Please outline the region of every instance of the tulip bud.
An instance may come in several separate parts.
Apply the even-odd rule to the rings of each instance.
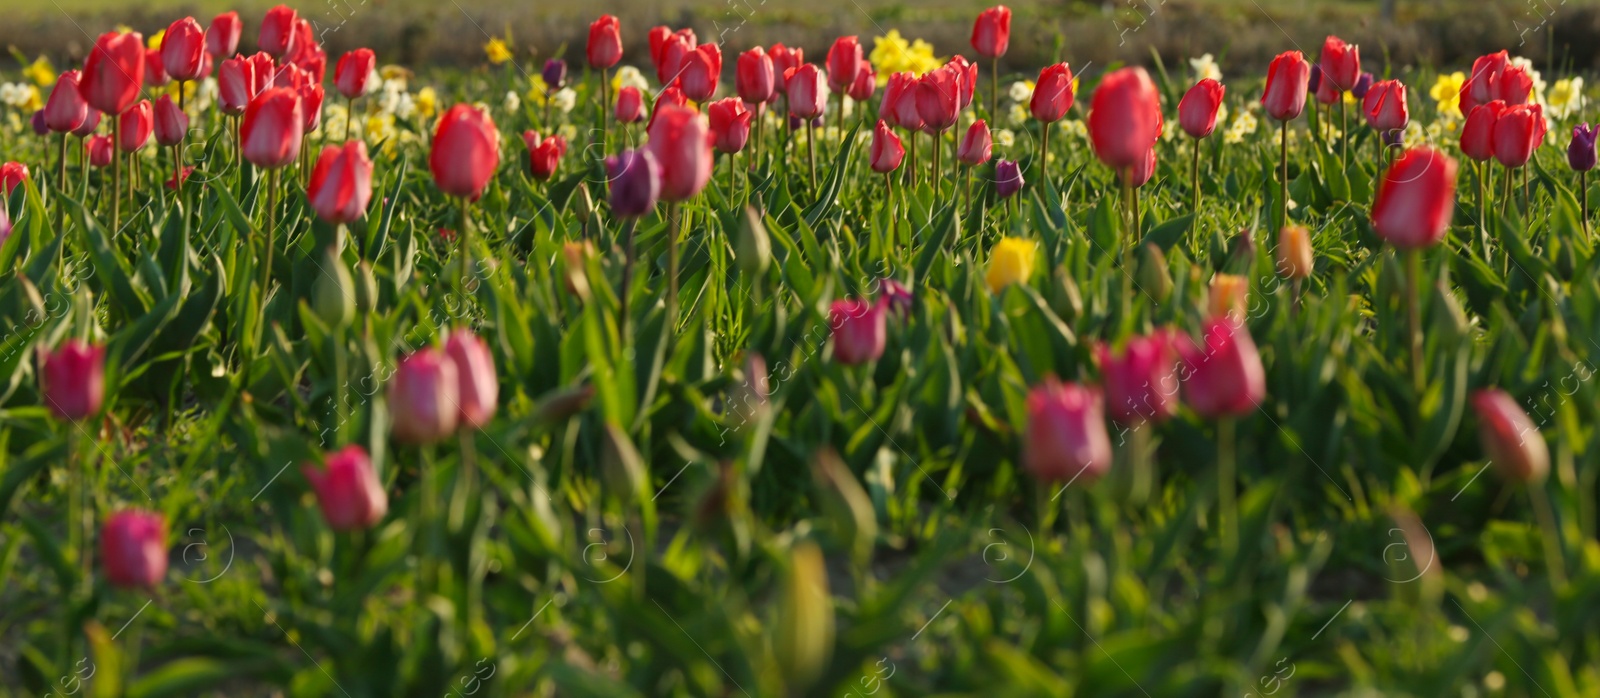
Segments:
[[[877,360],[883,352],[886,341],[886,314],[882,307],[864,300],[840,300],[833,303],[830,309],[830,327],[834,342],[834,359],[843,365],[854,365]]]
[[[275,58],[283,59],[294,49],[294,41],[298,16],[295,10],[283,5],[278,5],[268,10],[263,20],[258,38],[258,45],[262,51]]]
[[[148,87],[161,87],[167,85],[170,81],[170,76],[166,73],[160,49],[145,49],[144,56],[145,66],[144,85]]]
[[[1001,159],[996,163],[995,182],[997,196],[1003,199],[1008,198],[1021,190],[1025,186],[1020,166],[1014,161]]]
[[[757,46],[739,55],[736,64],[736,91],[740,98],[749,104],[758,105],[771,101],[775,94],[776,87],[773,61],[761,46]]]
[[[363,141],[352,141],[343,146],[325,145],[313,169],[307,191],[310,206],[323,220],[336,225],[355,221],[364,216],[372,195],[371,181],[372,164],[367,155]]]
[[[492,119],[485,113],[469,105],[457,104],[449,109],[439,121],[430,150],[429,164],[437,187],[447,195],[473,200],[478,198],[498,167],[500,160],[499,134]]]
[[[638,122],[643,116],[644,112],[642,95],[637,87],[631,86],[625,86],[618,92],[614,115],[618,122],[625,124]]]
[[[355,300],[356,312],[363,316],[370,314],[376,307],[379,296],[374,270],[366,260],[358,261],[355,277]]]
[[[1350,90],[1351,94],[1358,100],[1364,100],[1375,80],[1374,74],[1367,72],[1362,72]]]
[[[1509,54],[1503,50],[1496,53],[1482,56],[1475,60],[1471,71],[1462,85],[1459,95],[1459,109],[1464,114],[1469,114],[1477,107],[1489,102],[1503,99],[1500,95],[1500,82],[1509,62]]]
[[[299,95],[293,88],[273,87],[262,91],[251,100],[245,112],[240,128],[240,147],[244,159],[263,169],[277,169],[291,164],[299,153],[304,127],[304,116]]]
[[[878,302],[903,319],[911,312],[914,301],[914,297],[912,291],[898,281],[891,279],[884,279],[882,285],[881,293]]]
[[[985,278],[986,283],[991,293],[998,294],[1008,286],[1015,283],[1026,284],[1033,271],[1038,246],[1034,241],[1012,237],[1003,237],[991,251],[989,268]]]
[[[1459,147],[1466,156],[1481,162],[1494,157],[1493,137],[1495,125],[1505,108],[1504,102],[1494,100],[1484,104],[1480,104],[1469,112],[1461,131]]]
[[[101,409],[104,390],[104,347],[90,345],[76,339],[68,339],[53,352],[40,351],[40,392],[43,402],[58,418],[68,421],[80,421],[90,418]]]
[[[350,323],[355,317],[355,284],[336,247],[330,246],[324,250],[321,260],[318,264],[318,273],[313,284],[313,308],[318,317],[329,327],[340,328]]]
[[[743,150],[750,136],[752,112],[745,108],[743,100],[732,97],[712,102],[707,108],[710,129],[713,135],[713,141],[715,149],[724,153],[735,153]]]
[[[103,524],[100,533],[100,551],[106,579],[115,586],[125,588],[153,588],[161,582],[167,571],[166,522],[162,515],[137,509],[128,509],[110,515]]]
[[[490,420],[497,411],[499,386],[493,356],[487,344],[480,338],[465,329],[458,329],[449,334],[444,347],[445,352],[456,365],[459,384],[460,408],[459,423],[463,428],[480,429]]]
[[[1331,84],[1332,88],[1340,92],[1350,90],[1355,84],[1360,74],[1360,66],[1359,47],[1345,42],[1337,37],[1329,35],[1325,40],[1318,62],[1323,72],[1324,82]]]
[[[1052,285],[1050,303],[1052,311],[1063,320],[1070,323],[1076,320],[1083,312],[1083,302],[1078,288],[1069,271],[1063,265],[1053,276],[1056,282]]]
[[[0,164],[0,186],[8,197],[29,178],[29,170],[25,164],[14,161],[10,161]]]
[[[208,27],[205,37],[207,53],[214,59],[223,59],[236,53],[238,44],[242,31],[242,23],[237,12],[231,11],[216,16]]]
[[[1062,119],[1071,108],[1075,99],[1072,73],[1067,63],[1059,63],[1042,68],[1030,101],[1030,114],[1037,120],[1048,124]]]
[[[1149,182],[1155,172],[1157,164],[1157,158],[1155,148],[1151,148],[1136,166],[1124,172],[1123,178],[1130,187],[1137,189]]]
[[[620,217],[635,218],[648,214],[655,207],[660,191],[660,173],[655,158],[648,150],[625,150],[606,159],[606,166],[610,193],[609,200],[613,214]]]
[[[1306,96],[1305,86],[1309,84],[1311,68],[1299,51],[1289,51],[1278,55],[1271,63],[1261,103],[1269,116],[1278,121],[1287,121],[1298,117],[1303,112]]]
[[[80,72],[74,70],[64,72],[57,80],[43,111],[46,125],[53,131],[60,133],[73,131],[81,126],[88,118],[89,108],[79,89]]]
[[[853,101],[862,102],[870,100],[876,88],[876,72],[870,62],[863,59],[860,67],[856,73],[856,77],[847,90],[847,94]]]
[[[152,133],[153,127],[152,107],[148,100],[142,100],[125,111],[119,116],[120,126],[118,142],[118,147],[121,151],[129,153],[135,152],[144,146],[148,141]]]
[[[857,36],[838,37],[833,43],[826,57],[826,62],[828,85],[833,92],[845,92],[854,82],[863,58],[863,52]]]
[[[992,150],[992,138],[986,120],[978,119],[973,122],[958,146],[957,153],[957,161],[969,166],[975,166],[983,164],[991,158]]]
[[[351,445],[332,455],[321,468],[311,463],[303,464],[301,470],[314,489],[323,516],[329,527],[337,531],[350,531],[367,529],[381,521],[387,511],[387,495],[373,468],[366,452],[361,446]]]
[[[1497,94],[1498,98],[1510,106],[1524,105],[1528,103],[1534,87],[1533,80],[1527,69],[1519,65],[1512,64],[1507,66],[1500,77]]]
[[[545,181],[554,175],[561,158],[567,150],[567,144],[564,138],[559,135],[552,135],[547,138],[541,138],[537,132],[530,130],[523,132],[523,139],[528,149],[531,175],[537,180]]]
[[[1573,135],[1567,153],[1569,166],[1575,171],[1584,172],[1591,170],[1596,166],[1597,156],[1596,141],[1600,131],[1600,125],[1593,127],[1585,123],[1573,127]]]
[[[1256,346],[1242,321],[1223,316],[1215,316],[1206,323],[1202,346],[1185,336],[1176,343],[1188,377],[1184,380],[1183,393],[1185,401],[1204,417],[1242,416],[1254,410],[1265,396],[1265,374]]]
[[[1085,484],[1091,484],[1109,471],[1112,461],[1111,447],[1105,425],[1101,394],[1097,390],[1074,383],[1061,383],[1052,376],[1030,392],[1027,402],[1028,422],[1023,444],[1022,463],[1029,473],[1043,483],[1070,483],[1084,477]]]
[[[1102,343],[1095,345],[1112,419],[1126,426],[1134,426],[1144,422],[1162,422],[1176,414],[1177,399],[1176,353],[1169,333],[1163,329],[1150,336],[1130,338],[1120,353],[1114,353],[1108,345]]]
[[[541,77],[549,90],[557,90],[565,86],[567,73],[567,65],[564,60],[553,58],[546,61],[541,71]]]
[[[188,129],[188,117],[172,99],[170,95],[162,95],[155,105],[153,112],[153,130],[155,138],[158,144],[164,147],[176,146],[183,141]]]
[[[1095,91],[1087,125],[1096,156],[1109,167],[1118,173],[1126,173],[1146,164],[1155,143],[1161,134],[1163,124],[1158,91],[1147,73],[1141,67],[1119,69],[1106,76]]]
[[[1397,80],[1384,80],[1373,85],[1367,93],[1362,106],[1363,112],[1370,127],[1381,132],[1389,132],[1404,129],[1409,121],[1409,115],[1404,84]]]
[[[869,156],[869,163],[872,170],[879,173],[888,173],[898,168],[904,157],[906,152],[898,135],[892,132],[884,120],[880,119],[874,129]]]
[[[1532,485],[1540,484],[1547,475],[1549,467],[1548,448],[1538,428],[1510,395],[1499,389],[1478,390],[1471,396],[1471,402],[1479,418],[1480,435],[1484,451],[1499,474],[1510,481]]]
[[[88,138],[86,148],[88,153],[91,166],[97,168],[102,168],[111,164],[115,152],[111,137],[107,134]]]
[[[916,95],[920,83],[918,79],[909,72],[899,72],[891,75],[880,103],[879,113],[882,119],[892,126],[913,131],[921,130],[924,125],[917,106]]]
[[[1280,232],[1276,254],[1276,270],[1279,275],[1291,279],[1304,279],[1311,275],[1314,267],[1313,252],[1309,231],[1304,227],[1293,225],[1287,225]]]
[[[1139,248],[1137,275],[1139,289],[1158,303],[1164,303],[1172,292],[1173,284],[1168,263],[1160,247],[1152,243],[1146,243]]]
[[[1199,81],[1181,99],[1178,109],[1180,127],[1191,137],[1201,139],[1210,135],[1214,130],[1218,114],[1227,89],[1217,80],[1207,78]]]
[[[720,50],[716,43],[703,44],[684,54],[678,74],[679,83],[687,98],[698,103],[708,101],[715,95],[720,77],[722,63]]]
[[[606,422],[603,432],[601,463],[602,479],[608,492],[624,502],[631,502],[639,498],[649,480],[643,458],[624,430],[616,425]]]
[[[810,119],[821,115],[824,111],[827,94],[821,73],[815,65],[807,63],[788,71],[785,76],[790,114],[803,119]]]
[[[429,443],[441,440],[455,432],[460,412],[460,401],[458,375],[454,362],[444,353],[432,348],[424,348],[399,362],[389,392],[389,408],[392,414],[392,432],[397,440],[410,443]]]
[[[121,33],[107,32],[97,39],[85,64],[79,86],[80,92],[89,106],[107,114],[120,115],[134,103],[143,84],[146,65],[143,38],[138,32]]]
[[[346,99],[355,99],[365,94],[371,77],[375,74],[376,58],[375,54],[370,48],[358,48],[344,54],[336,64],[335,73],[335,87]]]
[[[799,691],[813,683],[827,665],[834,643],[834,612],[832,598],[829,592],[825,561],[819,547],[806,540],[791,550],[781,586],[777,616],[771,627],[775,635],[772,644],[785,684]]]
[[[160,49],[161,62],[165,71],[172,79],[180,81],[191,81],[199,78],[203,69],[205,52],[205,32],[193,17],[185,17],[172,23],[164,33]]]
[[[237,116],[244,113],[255,93],[254,63],[246,59],[234,58],[223,61],[218,71],[218,101],[224,114],[231,116]]]
[[[1218,273],[1214,276],[1210,283],[1208,297],[1208,317],[1213,318],[1227,317],[1241,323],[1248,316],[1248,280],[1242,276]]]
[[[623,47],[620,32],[620,23],[617,17],[607,14],[602,16],[590,24],[586,52],[586,60],[591,68],[607,69],[616,65],[623,55]],[[552,84],[547,79],[547,84]]]
[[[848,468],[831,449],[824,448],[813,458],[811,470],[824,515],[823,522],[831,531],[836,541],[850,551],[852,560],[861,565],[867,565],[877,538],[878,527],[876,513],[870,497]]]
[[[773,65],[774,77],[774,87],[777,92],[787,94],[787,79],[788,71],[797,68],[804,63],[804,52],[802,48],[798,47],[791,49],[780,43],[775,43],[768,51]]]
[[[29,119],[30,127],[36,135],[41,137],[49,135],[51,131],[45,120],[44,110],[42,108],[34,111]]]
[[[976,18],[969,43],[979,55],[990,60],[1003,56],[1007,52],[1011,30],[1011,10],[1004,5],[984,9]]]
[[[754,207],[746,205],[736,239],[735,254],[742,275],[758,278],[765,274],[772,261],[772,253],[770,237],[760,214]]]
[[[1383,238],[1400,249],[1418,249],[1436,244],[1447,232],[1455,203],[1455,191],[1457,168],[1455,161],[1439,151],[1426,147],[1418,147],[1407,151],[1394,161],[1379,187],[1371,213],[1372,228]]]
[[[659,109],[649,129],[649,138],[646,147],[653,155],[660,172],[660,196],[669,201],[682,201],[693,197],[705,187],[711,175],[713,153],[708,125],[704,117],[687,108],[668,105]]]
[[[1493,147],[1495,159],[1508,168],[1516,168],[1527,164],[1538,147],[1543,143],[1547,127],[1544,117],[1542,104],[1524,105],[1509,106],[1499,114],[1493,129]]]
[[[1458,346],[1458,342],[1468,341],[1472,326],[1455,295],[1443,281],[1435,284],[1433,290],[1433,336],[1441,340],[1443,346]]]

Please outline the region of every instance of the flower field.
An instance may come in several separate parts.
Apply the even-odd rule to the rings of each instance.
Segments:
[[[893,29],[818,46],[752,45],[663,25],[638,41],[610,14],[590,24],[586,41],[532,64],[510,37],[483,33],[477,69],[401,66],[367,47],[332,56],[305,17],[282,5],[257,16],[176,17],[167,27],[104,27],[83,62],[23,56],[0,85],[0,696],[1068,696],[1350,695],[1571,696],[1600,694],[1599,389],[1600,263],[1595,246],[1593,92],[1582,76],[1499,51],[1462,66],[1399,66],[1338,37],[1226,75],[1213,54],[1136,66],[1077,57],[1023,71],[997,67],[1014,43],[1010,9],[978,13],[966,45],[936,45]]]

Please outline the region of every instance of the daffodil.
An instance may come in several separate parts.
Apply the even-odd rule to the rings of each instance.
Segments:
[[[1011,237],[1003,237],[992,250],[989,268],[985,280],[987,285],[992,293],[998,293],[1013,283],[1026,283],[1032,273],[1037,252],[1037,245],[1034,241]]]
[[[1222,80],[1222,75],[1211,53],[1206,53],[1197,58],[1190,58],[1189,63],[1197,81],[1205,79]]]
[[[147,49],[158,50],[161,48],[164,37],[165,31],[164,29],[156,32],[147,38]]]
[[[512,59],[512,54],[507,43],[499,38],[492,38],[483,46],[488,60],[491,64],[498,65],[502,64]]]
[[[1463,72],[1457,71],[1452,73],[1439,75],[1429,92],[1430,97],[1436,102],[1438,114],[1459,119],[1463,116],[1459,108],[1460,92],[1467,78]]]
[[[888,76],[906,69],[906,56],[909,52],[910,44],[900,34],[897,30],[889,30],[886,35],[875,38],[873,48],[869,55],[869,61],[876,68],[880,82],[886,81]]]
[[[57,72],[47,57],[40,56],[23,70],[24,75],[36,85],[41,88],[47,88],[53,86],[57,79]]]
[[[994,145],[1003,148],[1009,148],[1013,146],[1015,142],[1015,137],[1014,132],[1008,129],[1001,128],[993,132],[994,141]]]
[[[624,87],[634,87],[642,93],[647,93],[649,86],[648,80],[644,76],[636,67],[623,65],[611,79],[611,85],[614,95]]]
[[[1581,107],[1584,82],[1582,77],[1575,77],[1568,79],[1558,80],[1549,92],[1546,113],[1557,118],[1564,118],[1577,112]]]
[[[550,96],[548,85],[543,79],[541,75],[535,74],[529,78],[531,87],[525,95],[530,103],[539,107],[543,107]]]

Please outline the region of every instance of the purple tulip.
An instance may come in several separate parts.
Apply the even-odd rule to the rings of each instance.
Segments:
[[[1350,91],[1354,97],[1358,100],[1364,99],[1368,91],[1373,84],[1375,79],[1371,73],[1366,72],[1362,72],[1353,86]]]
[[[542,71],[542,77],[548,89],[552,91],[561,89],[564,85],[568,67],[563,59],[549,59],[544,65]]]
[[[43,108],[35,111],[31,118],[31,126],[36,135],[45,136],[49,134],[50,130],[45,121]]]
[[[1399,147],[1403,146],[1404,138],[1404,133],[1401,128],[1382,132],[1381,136],[1383,145],[1387,147]]]
[[[1592,127],[1588,124],[1584,123],[1573,128],[1573,137],[1567,152],[1567,156],[1570,167],[1575,171],[1586,172],[1594,168],[1597,161],[1596,141],[1600,131],[1600,123]]]
[[[1308,94],[1314,94],[1319,90],[1322,78],[1322,73],[1320,65],[1313,64],[1308,81],[1307,90]]]
[[[893,279],[887,279],[883,281],[878,302],[903,318],[910,313],[913,303],[913,294],[906,286]]]
[[[660,194],[659,167],[654,156],[647,150],[626,150],[606,159],[610,193],[609,199],[614,215],[633,218],[643,216],[653,210]]]
[[[1015,161],[1000,159],[996,165],[996,191],[1001,198],[1007,198],[1015,194],[1023,188],[1024,180],[1020,168]]]

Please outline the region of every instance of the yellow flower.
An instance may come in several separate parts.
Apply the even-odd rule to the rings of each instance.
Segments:
[[[430,118],[434,116],[437,111],[438,104],[436,92],[432,87],[425,87],[417,92],[414,101],[414,106],[417,114],[424,118]]]
[[[36,85],[41,88],[47,88],[53,86],[57,79],[57,72],[47,57],[41,56],[23,70],[24,75]]]
[[[1003,237],[992,251],[990,265],[986,277],[986,283],[992,293],[998,293],[1013,283],[1026,283],[1033,270],[1038,243],[1020,238]]]
[[[1462,116],[1459,107],[1459,96],[1466,79],[1465,73],[1458,71],[1447,75],[1441,74],[1429,91],[1429,95],[1436,103],[1439,114],[1459,118]]]
[[[1577,112],[1581,105],[1583,86],[1583,77],[1574,77],[1569,79],[1558,80],[1553,86],[1547,97],[1547,106],[1546,113],[1555,118],[1563,118]]]
[[[114,30],[119,34],[124,34],[129,33],[134,31],[133,28],[127,25],[118,23],[120,24],[115,25]]]
[[[1248,305],[1248,280],[1242,276],[1218,273],[1211,279],[1209,294],[1209,316],[1214,318],[1227,316],[1236,320],[1241,320],[1246,316]]]
[[[643,94],[648,94],[649,84],[647,80],[639,70],[632,66],[621,66],[611,80],[612,95],[618,94],[623,87],[633,86]]]
[[[28,90],[28,98],[22,107],[22,112],[30,114],[43,108],[43,102],[38,88],[32,85],[28,85],[26,89]]]
[[[909,44],[900,34],[897,30],[890,30],[885,36],[875,37],[874,46],[869,55],[869,60],[877,70],[880,81],[885,81],[889,75],[906,69],[906,56],[909,50]]]
[[[154,50],[161,48],[164,37],[165,29],[158,31],[150,36],[147,40],[147,48]]]
[[[488,60],[491,64],[499,65],[511,60],[512,54],[506,42],[498,38],[491,38],[488,43],[483,46]]]
[[[533,74],[530,78],[531,87],[526,96],[529,102],[537,106],[542,107],[546,104],[548,91],[548,86],[540,74]]]

